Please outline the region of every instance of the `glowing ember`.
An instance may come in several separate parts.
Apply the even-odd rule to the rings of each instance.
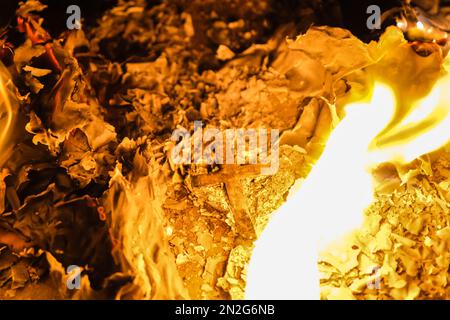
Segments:
[[[432,17],[422,10],[418,8],[404,7],[401,17],[397,17],[397,26],[402,30],[407,33],[410,39],[417,39],[435,42],[445,44],[448,38],[448,22],[441,16],[434,16]]]

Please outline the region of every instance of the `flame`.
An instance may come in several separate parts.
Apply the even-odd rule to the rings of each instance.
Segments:
[[[330,136],[326,148],[306,180],[302,184],[300,191],[285,203],[275,214],[257,242],[249,266],[246,292],[247,298],[264,299],[315,299],[319,297],[319,277],[316,264],[318,248],[315,244],[326,244],[360,225],[362,218],[361,212],[372,200],[371,176],[366,170],[367,149],[370,143],[389,122],[394,113],[395,100],[392,90],[378,83],[373,90],[372,102],[349,105],[346,109],[346,117],[339,123]],[[292,250],[286,250],[292,246]],[[278,270],[274,276],[274,270]]]
[[[9,73],[2,63],[0,61],[0,127],[2,128],[0,134],[0,166],[4,164],[5,159],[4,158],[5,150],[7,150],[9,146],[8,139],[10,135],[13,122],[14,118],[14,112],[16,104],[16,101],[11,99],[11,95],[8,88],[9,83],[8,82],[10,78]]]
[[[375,144],[379,144],[378,149],[371,154],[372,162],[379,163],[388,161],[402,163],[408,163],[420,156],[438,149],[444,145],[449,141],[450,131],[450,108],[449,104],[450,98],[450,76],[447,76],[439,81],[428,96],[413,106],[412,110],[403,120],[386,135],[379,139]]]
[[[135,161],[141,161],[134,164],[143,171],[143,175],[135,173],[131,182],[122,175],[120,164],[116,168],[110,182],[110,188],[106,195],[104,205],[111,213],[110,230],[114,246],[113,255],[123,271],[132,277],[133,281],[123,286],[117,294],[116,299],[189,299],[189,294],[180,276],[164,230],[164,216],[162,210],[166,190],[158,167],[151,160],[149,163],[137,154]]]
[[[363,220],[363,212],[373,200],[373,189],[370,168],[379,163],[389,161],[407,163],[422,155],[438,149],[450,141],[450,75],[437,82],[431,93],[425,98],[412,106],[411,111],[392,128],[387,125],[395,120],[396,106],[395,96],[391,89],[381,84],[375,84],[371,102],[350,105],[345,108],[346,115],[331,134],[322,155],[307,178],[302,184],[299,191],[276,212],[256,243],[248,270],[246,298],[253,299],[318,299],[320,295],[319,273],[317,269],[318,251],[338,242],[346,235],[358,228]]]

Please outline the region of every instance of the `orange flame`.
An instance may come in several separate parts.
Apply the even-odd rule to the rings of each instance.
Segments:
[[[15,101],[11,102],[11,95],[8,89],[10,78],[9,73],[2,63],[0,61],[0,127],[2,128],[0,134],[0,165],[4,165],[3,164],[5,160],[3,155],[8,148],[9,144],[7,140],[9,138],[14,117]]]
[[[116,168],[110,182],[110,187],[104,204],[111,213],[110,230],[114,245],[113,255],[124,271],[133,277],[133,282],[123,286],[117,294],[116,299],[123,299],[129,298],[138,299],[185,299],[190,297],[178,272],[173,255],[170,248],[164,228],[164,215],[162,211],[165,194],[163,179],[158,167],[151,161],[147,162],[143,157],[136,154],[136,161],[144,161],[138,168],[143,168],[148,164],[148,173],[144,176],[130,178],[132,182],[122,175],[120,164]]]

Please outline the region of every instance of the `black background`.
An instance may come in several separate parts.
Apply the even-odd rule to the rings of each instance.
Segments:
[[[112,7],[118,2],[115,0],[93,0],[89,1],[83,0],[42,0],[41,2],[46,4],[50,7],[42,13],[45,22],[45,26],[53,33],[57,34],[63,31],[66,25],[67,14],[66,9],[69,5],[76,4],[80,6],[82,13],[82,17],[86,26],[95,25],[96,20],[101,17],[103,12],[107,9]],[[343,17],[343,22],[342,26],[350,30],[357,36],[364,40],[368,40],[371,36],[370,32],[367,30],[366,23],[368,16],[366,12],[368,5],[378,4],[383,11],[401,4],[401,0],[337,0],[339,1]],[[1,0],[0,5],[0,26],[3,27],[9,22],[13,23],[15,17],[14,13],[19,2],[15,0]],[[280,6],[290,7],[294,8],[303,2],[315,1],[313,0],[278,0]],[[159,1],[156,0],[152,1],[147,1],[150,6],[153,3],[158,3]],[[321,0],[325,5],[333,0]]]

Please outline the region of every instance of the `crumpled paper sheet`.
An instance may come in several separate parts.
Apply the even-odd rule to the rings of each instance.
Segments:
[[[322,297],[326,299],[448,299],[450,294],[448,287],[449,276],[448,271],[450,260],[450,218],[448,214],[450,207],[449,185],[450,181],[450,154],[448,150],[437,152],[434,160],[423,158],[417,160],[403,172],[391,167],[382,169],[378,174],[382,174],[389,181],[379,185],[374,203],[367,211],[364,225],[335,251],[322,253],[319,266],[322,273]]]

